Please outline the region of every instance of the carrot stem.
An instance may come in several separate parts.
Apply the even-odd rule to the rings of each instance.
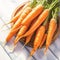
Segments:
[[[56,0],[50,5],[49,10],[50,8],[50,10],[56,6],[56,4],[60,1]]]
[[[59,8],[57,7],[55,10],[55,12],[53,16],[52,14],[53,18],[55,18],[57,21],[58,11],[59,13]]]
[[[52,39],[57,28],[57,17],[58,13],[57,15],[58,9],[59,8],[56,8],[52,18],[50,22],[48,31],[46,43],[46,48],[44,53],[46,53],[46,52],[52,41]]]
[[[32,8],[36,6],[37,2],[37,0],[31,0],[31,6]]]

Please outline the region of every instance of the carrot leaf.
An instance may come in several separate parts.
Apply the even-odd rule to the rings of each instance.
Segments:
[[[31,0],[31,6],[33,9],[36,5],[37,4],[37,0]]]
[[[50,10],[54,8],[55,7],[58,2],[59,4],[59,1],[58,0],[54,0],[56,1],[52,2],[49,8]]]
[[[58,7],[54,9],[54,14],[52,14],[53,18],[55,18],[57,20],[58,13],[59,11],[59,7]]]

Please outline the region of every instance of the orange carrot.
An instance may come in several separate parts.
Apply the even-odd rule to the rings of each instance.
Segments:
[[[55,10],[54,14],[51,16],[53,16],[51,20],[50,20],[48,32],[46,43],[46,48],[44,54],[46,52],[52,41],[52,39],[56,30],[57,30],[57,22],[58,10],[59,12],[58,8],[59,10],[58,6]]]
[[[25,36],[27,36],[34,32],[44,21],[47,17],[48,17],[50,9],[49,11],[49,9],[45,9],[42,13],[38,18],[37,20],[32,26],[24,35]]]
[[[45,33],[45,28],[46,27],[42,26],[38,28],[36,35],[34,42],[34,45],[32,50],[30,54],[32,56],[39,46]]]
[[[20,24],[25,25],[27,26],[32,20],[33,22],[33,19],[39,15],[43,10],[43,6],[39,5],[35,7],[28,15],[24,20],[25,21],[21,21],[23,22]],[[27,23],[26,24],[26,22],[27,22]]]
[[[44,34],[43,38],[40,44],[40,49],[42,47],[47,37],[47,34]]]
[[[45,52],[46,52],[48,48],[52,41],[52,39],[57,28],[57,24],[55,19],[53,17],[50,22],[49,27],[47,38],[46,43],[46,48]]]
[[[10,41],[10,40],[12,37],[19,29],[14,31],[14,29],[16,29],[21,26],[21,21],[30,13],[31,9],[31,7],[27,7],[21,15],[17,22],[15,23],[11,29],[9,34],[6,39],[6,41]]]

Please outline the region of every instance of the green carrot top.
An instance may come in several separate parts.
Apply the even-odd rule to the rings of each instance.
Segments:
[[[53,18],[57,19],[58,14],[59,10],[58,6],[56,9],[55,7],[55,11],[53,15],[52,13]]]
[[[37,0],[31,0],[31,5],[30,5],[32,8],[36,6],[37,2]]]
[[[49,9],[52,10],[54,8],[59,1],[57,0],[55,0],[50,4]]]
[[[31,5],[29,5],[33,8],[38,5],[40,4],[44,6],[45,8],[49,8],[50,10],[54,8],[56,5],[57,4],[59,3],[59,6],[60,4],[59,2],[60,2],[59,0],[51,0],[53,1],[47,0],[38,0],[40,1],[36,0],[31,0]],[[47,2],[50,1],[50,4]]]
[[[29,5],[33,8],[38,5],[39,5],[39,4],[44,6],[45,8],[48,4],[46,0],[38,0],[40,1],[36,0],[31,0],[31,5]]]

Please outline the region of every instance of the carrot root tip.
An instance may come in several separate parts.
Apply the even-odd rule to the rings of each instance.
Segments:
[[[10,52],[14,52],[14,51],[16,47],[16,45],[12,46],[11,48],[9,47]]]
[[[3,46],[2,44],[3,48],[7,43],[7,41],[3,42]]]
[[[49,47],[46,47],[44,53],[45,56],[48,48]]]

